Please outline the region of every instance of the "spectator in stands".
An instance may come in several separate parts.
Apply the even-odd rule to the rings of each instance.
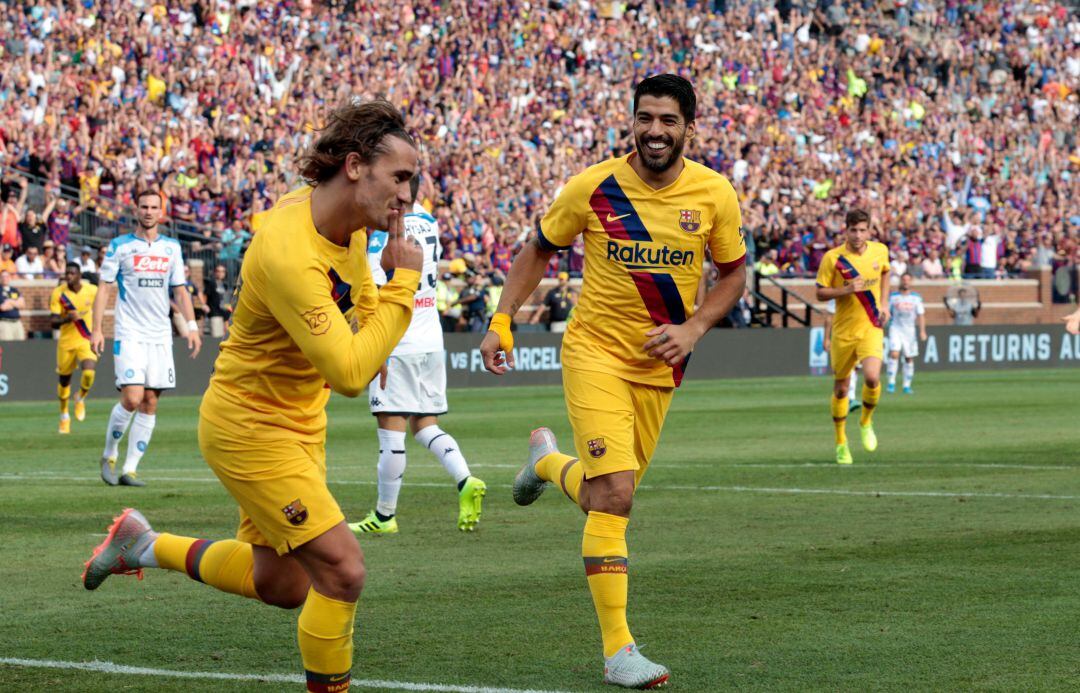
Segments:
[[[8,272],[15,275],[18,272],[16,263],[13,258],[14,250],[9,244],[3,244],[0,248],[0,269]]]
[[[18,257],[15,261],[17,272],[24,279],[38,279],[42,277],[44,268],[41,258],[36,247],[30,247],[25,254]]]
[[[67,263],[66,246],[62,244],[55,244],[53,253],[51,257],[43,257],[44,265],[44,278],[58,278],[64,275]]]
[[[745,287],[742,295],[728,316],[728,320],[733,328],[747,328],[751,326],[753,314],[753,304],[750,292],[749,287]]]
[[[0,270],[0,341],[23,341],[26,337],[25,331],[20,318],[20,310],[25,309],[25,299],[16,287],[11,285],[12,277],[11,273],[6,270]]]
[[[27,196],[28,188],[25,178],[17,180],[22,187],[17,191],[13,187],[9,188],[6,199],[0,202],[0,243],[11,245],[15,250],[20,250],[21,244],[21,237],[19,233],[19,226],[22,216],[22,210]]]
[[[200,323],[200,331],[205,331],[205,326],[202,321],[209,315],[209,310],[204,293],[190,279],[191,270],[189,266],[184,265],[185,287],[191,299],[196,321]],[[185,334],[187,327],[182,312],[174,299],[170,297],[170,313],[176,335]]]
[[[576,304],[576,294],[569,285],[569,274],[561,271],[558,275],[558,284],[548,291],[542,303],[538,305],[530,319],[530,324],[538,324],[546,311],[546,321],[549,331],[555,333],[561,333],[565,332],[568,320],[572,311]]]
[[[944,278],[945,274],[937,248],[931,248],[927,257],[921,262],[922,274],[923,278],[930,279],[940,279]]]
[[[48,230],[45,222],[33,209],[27,209],[24,214],[23,219],[19,224],[19,232],[21,240],[21,248],[23,252],[31,246],[36,246],[40,251],[48,237]]]
[[[487,293],[484,283],[484,277],[471,270],[465,272],[466,286],[455,303],[461,306],[462,313],[461,322],[467,332],[482,332],[486,330],[487,303]]]
[[[444,332],[458,332],[461,315],[461,307],[458,301],[460,293],[450,283],[453,279],[453,274],[445,271],[437,283],[436,288],[436,303],[440,316],[440,321]]]
[[[84,276],[97,274],[98,268],[97,264],[93,258],[93,249],[88,245],[84,245],[81,249],[79,257],[76,261],[80,266],[80,271]]]
[[[225,330],[225,324],[231,317],[233,309],[231,302],[232,289],[227,282],[227,267],[223,264],[219,264],[214,267],[212,275],[205,280],[204,287],[204,295],[206,300],[207,314],[211,323],[211,334],[216,337],[221,337]]]

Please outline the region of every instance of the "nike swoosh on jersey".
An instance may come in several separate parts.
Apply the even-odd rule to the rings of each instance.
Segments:
[[[631,216],[631,213],[624,214],[617,216],[613,216],[609,212],[606,219],[608,223],[611,223],[622,219]]]

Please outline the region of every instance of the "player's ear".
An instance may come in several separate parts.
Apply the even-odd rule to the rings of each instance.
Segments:
[[[686,127],[686,132],[685,136],[687,140],[692,140],[696,135],[696,121],[690,121]]]
[[[343,165],[346,175],[350,182],[355,182],[361,179],[365,167],[359,154],[355,152],[351,152],[347,154]]]

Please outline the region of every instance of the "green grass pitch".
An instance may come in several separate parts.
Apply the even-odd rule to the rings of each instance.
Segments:
[[[884,395],[875,421],[881,447],[873,456],[860,450],[855,420],[849,422],[855,464],[847,469],[834,464],[827,378],[799,378],[689,383],[677,393],[656,457],[637,496],[630,532],[630,625],[648,656],[671,667],[674,690],[1074,690],[1080,686],[1080,588],[1080,374],[1080,370],[918,374],[915,396]],[[358,610],[354,679],[458,686],[571,691],[602,690],[599,636],[579,555],[583,516],[554,488],[530,508],[515,507],[508,491],[532,428],[549,424],[564,442],[571,440],[559,388],[452,391],[452,414],[442,419],[490,490],[478,533],[464,536],[455,529],[456,492],[439,464],[409,439],[409,467],[399,505],[400,535],[362,539],[370,576]],[[144,581],[114,576],[93,594],[80,587],[81,564],[120,508],[138,506],[158,529],[207,538],[231,537],[236,521],[235,505],[199,458],[196,440],[197,399],[164,397],[154,437],[140,471],[148,488],[106,488],[97,478],[97,463],[112,392],[99,384],[89,404],[90,417],[66,437],[56,435],[55,403],[0,404],[0,547],[0,658],[109,663],[180,671],[294,675],[301,672],[295,638],[295,614],[216,592],[176,574],[149,570]],[[365,401],[332,400],[328,453],[331,488],[352,520],[374,506],[377,445]],[[298,690],[294,683],[166,678],[0,665],[0,689],[85,691]]]

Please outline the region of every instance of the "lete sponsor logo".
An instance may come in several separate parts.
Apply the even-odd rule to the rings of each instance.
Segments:
[[[161,256],[151,255],[135,255],[133,258],[133,271],[137,273],[167,273],[169,266],[169,258]]]

